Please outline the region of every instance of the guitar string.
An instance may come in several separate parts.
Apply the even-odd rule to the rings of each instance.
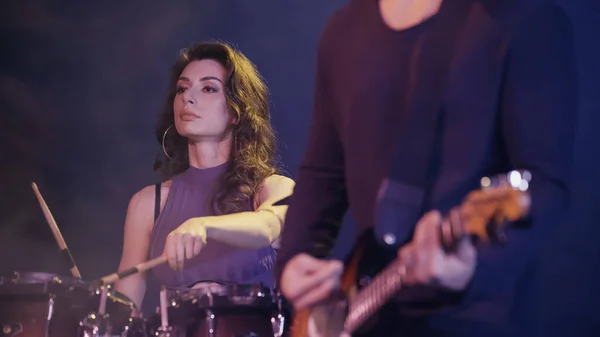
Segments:
[[[351,303],[348,318],[345,325],[346,331],[350,332],[363,323],[375,312],[392,297],[393,294],[400,289],[401,285],[403,271],[399,261],[395,261],[383,270],[380,276],[376,277],[373,282],[363,289]]]

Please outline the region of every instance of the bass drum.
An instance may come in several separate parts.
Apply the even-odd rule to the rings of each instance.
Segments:
[[[0,275],[0,336],[39,337],[62,337],[83,335],[80,325],[90,314],[98,311],[101,291],[98,287],[89,282],[74,278],[49,273],[33,272],[14,272],[8,275]],[[119,336],[128,329],[135,306],[127,297],[109,288],[106,305],[106,311],[108,315],[111,329],[107,331],[110,335]]]
[[[249,337],[286,336],[289,323],[289,311],[282,298],[277,292],[260,284],[234,284],[232,285],[212,285],[207,287],[178,293],[169,300],[168,313],[169,332],[171,337]],[[148,319],[148,332],[156,336],[160,335],[161,319],[159,313]]]

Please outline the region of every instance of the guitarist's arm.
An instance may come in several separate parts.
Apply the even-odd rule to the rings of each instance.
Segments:
[[[332,53],[336,47],[336,40],[329,38],[332,34],[332,22],[336,21],[331,19],[320,40],[318,53],[314,108],[306,152],[298,173],[297,180],[286,217],[286,225],[281,236],[281,248],[278,253],[276,268],[276,276],[278,281],[288,261],[298,254],[305,253],[321,258],[328,256],[338,235],[343,217],[348,207],[346,191],[343,150],[338,131],[334,123],[332,103],[332,98],[327,81]]]
[[[553,6],[547,6],[542,10],[538,10],[515,35],[509,50],[503,87],[501,118],[502,137],[512,167],[531,171],[533,178],[529,188],[532,201],[528,227],[521,229],[506,230],[508,240],[505,246],[485,245],[478,247],[478,258],[476,271],[462,301],[476,301],[494,296],[513,286],[528,264],[538,251],[542,242],[565,217],[569,201],[569,183],[572,167],[575,116],[577,109],[577,89],[572,27],[564,12]]]

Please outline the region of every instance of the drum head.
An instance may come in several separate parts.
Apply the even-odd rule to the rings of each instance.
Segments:
[[[90,284],[82,280],[71,277],[62,276],[57,274],[37,272],[24,272],[16,271],[10,274],[0,276],[0,296],[7,296],[11,295],[18,296],[59,296],[68,298],[86,296],[90,296],[92,291]]]

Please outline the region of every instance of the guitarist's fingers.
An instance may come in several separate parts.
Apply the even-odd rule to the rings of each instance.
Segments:
[[[313,306],[318,303],[323,301],[331,296],[332,292],[339,288],[340,280],[339,282],[339,277],[332,277],[330,278],[318,283],[316,287],[305,293],[304,296],[299,297],[294,303],[294,308],[297,310],[302,310]]]
[[[301,273],[299,274],[292,275],[292,278],[285,280],[289,283],[293,283],[293,285],[289,286],[287,296],[290,301],[295,302],[306,294],[311,292],[320,286],[321,284],[329,279],[333,279],[338,280],[343,270],[343,265],[340,261],[334,260],[332,261],[319,261],[319,268],[307,270],[300,268]]]
[[[294,258],[296,266],[301,270],[310,270],[317,269],[319,265],[324,263],[327,262],[322,260],[314,257],[308,254],[303,253],[298,255]]]
[[[455,253],[458,259],[464,263],[470,264],[476,262],[477,252],[469,236],[464,237],[460,240]]]
[[[417,266],[417,255],[412,244],[408,244],[400,249],[398,253],[398,257],[402,264],[405,269],[405,273],[403,281],[406,285],[411,285],[417,283],[417,271],[415,270]]]
[[[440,242],[439,233],[438,229],[441,223],[441,214],[437,211],[430,211],[423,216],[419,221],[415,229],[415,234],[413,240],[417,247],[418,245],[418,250],[425,249],[432,249],[440,246]]]
[[[466,215],[460,207],[455,208],[451,209],[448,219],[450,223],[451,228],[455,238],[457,237],[461,237],[465,231],[465,227]]]

